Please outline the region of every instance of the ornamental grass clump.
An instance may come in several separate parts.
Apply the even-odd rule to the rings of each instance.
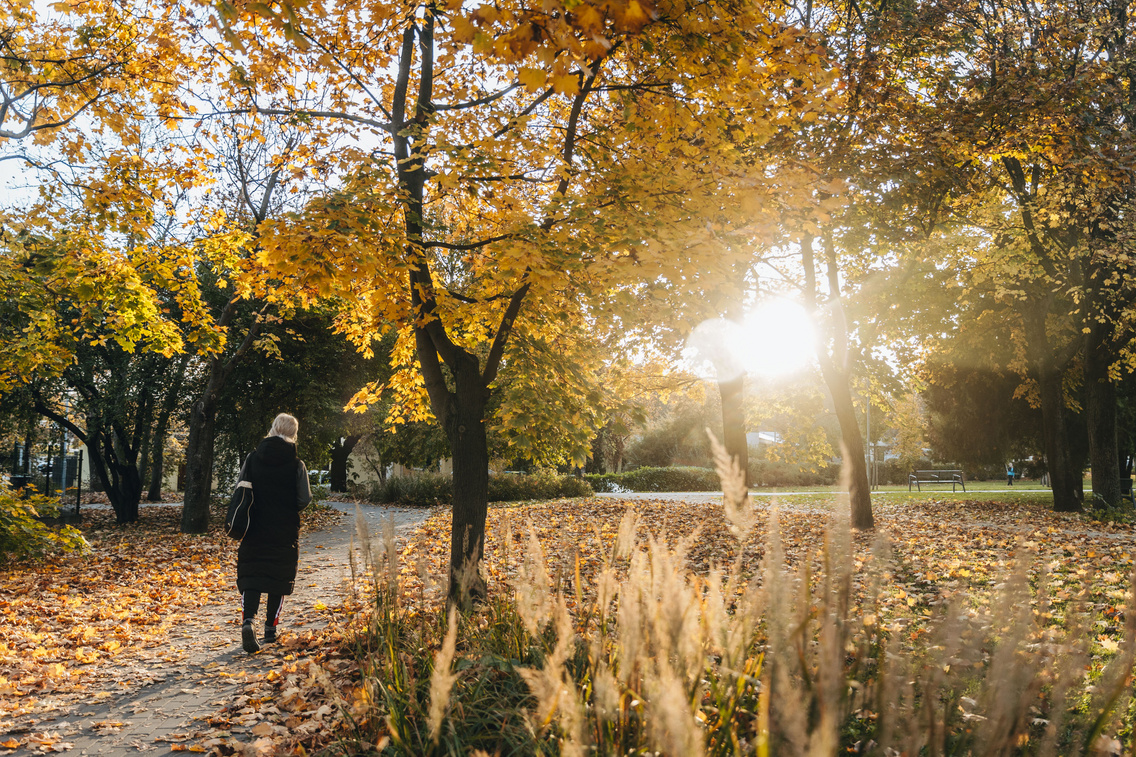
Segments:
[[[673,541],[660,534],[642,534],[633,511],[628,510],[599,565],[587,568],[563,555],[548,555],[531,525],[527,541],[513,542],[511,526],[502,525],[495,544],[511,584],[471,614],[443,616],[444,586],[419,565],[417,594],[399,586],[392,532],[382,548],[366,548],[375,600],[368,628],[357,640],[363,678],[351,712],[355,729],[345,742],[347,751],[416,755],[676,755],[1136,755],[1132,680],[1136,641],[1136,586],[1130,586],[1122,639],[1109,654],[1093,644],[1096,614],[1088,595],[1073,596],[1058,609],[1047,601],[1045,566],[1036,565],[1025,546],[988,594],[962,593],[932,606],[884,602],[904,557],[885,540],[852,533],[842,506],[808,559],[787,565],[776,506],[759,534],[743,487],[735,486],[723,511],[740,543],[762,539],[765,554],[759,567],[737,562],[697,575],[688,570],[687,553],[699,535]],[[738,473],[720,461],[724,477]]]

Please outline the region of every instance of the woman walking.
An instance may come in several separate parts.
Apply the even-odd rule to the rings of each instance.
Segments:
[[[264,643],[274,642],[283,598],[293,592],[299,557],[298,541],[300,522],[299,514],[312,500],[306,467],[296,454],[298,422],[292,415],[282,413],[277,415],[268,434],[244,463],[239,478],[251,482],[254,497],[248,529],[238,549],[237,585],[242,597],[242,648],[250,654],[260,650],[253,624],[258,612],[262,594],[267,594]]]

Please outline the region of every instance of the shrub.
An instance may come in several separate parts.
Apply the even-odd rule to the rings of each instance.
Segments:
[[[764,460],[750,460],[749,465],[750,480],[753,486],[769,486],[774,487],[830,485],[835,483],[838,470],[834,467],[825,468],[818,471],[805,470],[796,465],[787,462]]]
[[[79,531],[71,526],[51,527],[41,522],[40,517],[52,517],[58,513],[58,500],[40,495],[30,495],[26,497],[10,489],[6,483],[0,483],[0,558],[6,561],[36,559],[55,552],[85,551],[87,542]]]
[[[716,472],[707,468],[685,467],[673,467],[659,468],[647,467],[616,474],[591,474],[584,477],[594,490],[606,492],[709,492],[720,491],[720,483]]]
[[[890,460],[879,463],[877,469],[879,483],[883,485],[899,485],[904,486],[908,485],[910,473],[914,470],[933,470],[936,466],[927,460],[908,461]]]
[[[591,496],[594,492],[585,479],[564,475],[516,474],[490,475],[489,484],[489,502],[499,502]]]
[[[408,506],[429,507],[437,505],[449,505],[452,500],[452,476],[433,473],[421,473],[413,476],[404,476],[388,477],[384,483],[374,485],[371,500],[378,503],[400,504]]]
[[[569,476],[530,474],[504,474],[489,476],[489,501],[493,502],[590,496],[593,492],[586,481]],[[373,502],[426,507],[438,505],[449,505],[452,501],[452,477],[448,475],[425,473],[413,476],[391,477],[383,484],[375,484],[369,498]]]

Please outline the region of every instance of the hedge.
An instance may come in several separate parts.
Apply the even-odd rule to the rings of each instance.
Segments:
[[[714,492],[722,490],[717,473],[713,469],[696,467],[644,467],[617,474],[592,474],[585,477],[596,491],[612,493],[625,492]],[[763,460],[751,460],[749,466],[750,477],[754,486],[795,486],[828,485],[835,483],[837,475],[836,467],[813,471],[802,470],[793,464]]]
[[[584,477],[597,492],[715,492],[721,490],[718,474],[713,469],[694,467],[644,467],[630,471],[614,474],[591,474]]]
[[[489,478],[489,502],[498,502],[591,496],[593,491],[586,481],[570,476],[560,476],[529,474],[491,474]],[[368,499],[377,503],[419,506],[449,505],[452,501],[452,477],[448,475],[425,473],[412,476],[391,477],[383,484],[375,484]]]
[[[752,485],[756,487],[782,487],[831,485],[836,483],[839,470],[838,466],[827,467],[818,471],[804,470],[790,463],[765,460],[749,460],[749,472]]]

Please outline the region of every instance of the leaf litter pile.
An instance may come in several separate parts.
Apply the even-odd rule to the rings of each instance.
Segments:
[[[79,722],[101,735],[114,735],[129,723],[130,711],[94,723],[79,710],[107,704],[172,675],[176,677],[211,643],[205,675],[233,697],[215,714],[187,731],[160,738],[174,751],[274,754],[283,746],[327,741],[338,726],[337,710],[326,702],[335,678],[347,681],[354,664],[341,656],[343,608],[317,603],[306,612],[321,616],[323,629],[282,632],[280,643],[251,658],[240,652],[236,604],[235,569],[237,543],[215,529],[201,536],[178,534],[180,508],[144,507],[136,524],[117,527],[109,510],[87,510],[81,529],[91,548],[86,554],[63,555],[32,565],[9,565],[0,570],[0,735],[0,755],[19,749],[42,753],[67,751]],[[318,530],[341,515],[325,507],[304,515],[304,531]],[[218,689],[195,685],[205,699]],[[304,609],[289,605],[290,622]],[[136,749],[154,748],[156,744],[134,743]],[[171,643],[171,638],[188,638],[187,644]],[[216,655],[217,647],[233,654]],[[302,565],[298,585],[305,579]]]
[[[184,664],[184,653],[171,650],[166,640],[169,630],[206,606],[232,601],[236,544],[215,531],[201,538],[176,534],[176,509],[146,508],[141,523],[124,529],[97,515],[83,525],[92,552],[0,571],[0,734],[17,722],[32,726],[0,743],[0,748],[59,752],[71,745],[47,729],[33,730],[37,718],[84,701],[110,700],[121,690],[146,684],[158,669]],[[1125,603],[1136,556],[1136,529],[1131,525],[1093,523],[1080,516],[1052,513],[1040,504],[929,499],[901,503],[875,502],[876,534],[855,534],[852,555],[858,569],[868,566],[885,550],[889,561],[888,582],[866,622],[876,622],[918,643],[917,620],[959,595],[971,602],[987,601],[1010,566],[1024,560],[1047,577],[1044,586],[1053,623],[1062,623],[1064,609],[1074,602],[1087,603],[1094,614],[1093,665],[1103,666],[1123,644]],[[764,554],[771,509],[767,498],[756,501],[756,526],[741,542],[732,535],[720,504],[590,498],[490,506],[485,566],[491,591],[503,591],[516,577],[530,533],[540,540],[553,584],[573,605],[586,595],[593,575],[608,561],[626,514],[634,514],[638,539],[654,538],[684,548],[688,567],[695,575],[735,564],[756,576]],[[232,701],[171,748],[225,754],[304,753],[334,742],[358,694],[357,666],[350,656],[352,630],[365,624],[357,600],[336,607],[314,606],[329,622],[323,630],[290,635],[255,658],[270,663],[254,669],[234,654],[233,664],[214,672],[238,686]],[[433,614],[442,612],[450,537],[450,511],[437,508],[398,554],[400,601],[414,612]],[[787,567],[792,571],[816,562],[837,506],[830,495],[782,498],[776,506]]]

